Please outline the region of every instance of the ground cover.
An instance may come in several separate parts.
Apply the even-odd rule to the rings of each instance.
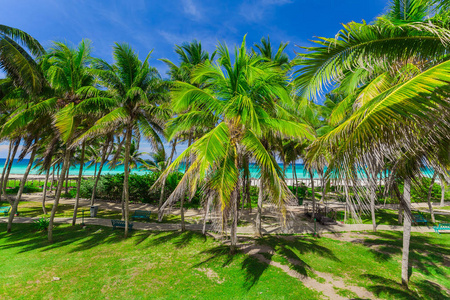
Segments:
[[[45,233],[35,232],[31,224],[15,224],[12,234],[6,234],[6,224],[0,224],[0,270],[0,299],[27,299],[58,298],[63,294],[65,298],[82,299],[124,298],[128,299],[147,298],[167,298],[228,299],[232,298],[261,299],[318,299],[319,295],[316,291],[308,289],[299,281],[276,268],[260,262],[253,257],[240,253],[234,256],[229,255],[229,248],[211,238],[205,238],[199,234],[191,232],[167,232],[155,233],[144,231],[133,231],[131,238],[124,240],[122,231],[94,226],[83,229],[66,225],[57,225],[54,231],[55,241],[52,245],[47,243]],[[53,277],[57,277],[62,280],[52,281]]]

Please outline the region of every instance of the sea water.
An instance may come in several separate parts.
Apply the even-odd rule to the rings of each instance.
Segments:
[[[24,159],[19,162],[15,159],[12,166],[10,174],[20,175],[24,174],[30,159]],[[110,169],[106,163],[102,170],[102,174],[119,174],[124,172],[124,166],[120,165],[113,169]],[[310,178],[309,172],[305,169],[303,164],[296,164],[296,174],[298,179],[303,178]],[[83,176],[93,176],[95,172],[95,165],[88,167],[89,163],[86,163],[83,169]],[[250,173],[252,178],[260,178],[259,168],[254,164],[250,164]],[[70,167],[69,173],[70,175],[75,176],[79,174],[79,164]],[[145,174],[151,172],[144,169],[133,169],[130,173],[137,174]],[[286,178],[292,178],[292,165],[288,165],[285,172]],[[434,170],[428,169],[423,171],[423,176],[432,177]],[[32,175],[42,174],[39,169],[33,167],[29,174],[34,174]],[[2,171],[5,163],[5,159],[0,157],[0,170]],[[180,172],[184,172],[186,166],[181,165],[179,169]],[[316,171],[313,176],[316,179],[320,178],[319,174]],[[360,172],[358,177],[363,178],[366,177],[364,173]],[[279,163],[280,168],[283,169],[283,164]],[[97,167],[97,172],[100,165],[98,162]]]
[[[10,174],[20,175],[24,173],[29,163],[29,159],[24,159],[19,162],[16,160],[14,160],[11,170]],[[124,168],[122,164],[111,170],[106,163],[102,170],[102,174],[119,174],[124,172]],[[304,168],[304,164],[296,164],[296,172],[298,178],[309,178],[309,174]],[[88,167],[89,163],[86,163],[83,169],[83,176],[93,176],[95,172],[95,165]],[[254,164],[250,164],[250,173],[252,178],[259,178],[259,168]],[[79,164],[70,167],[69,174],[74,176],[78,175],[79,171]],[[133,169],[130,173],[137,174],[145,174],[151,171],[140,169]],[[35,175],[40,174],[45,174],[41,172],[33,165],[33,167],[29,173]],[[286,178],[292,178],[292,169],[291,164],[286,170]],[[0,170],[2,171],[5,163],[5,159],[0,157]],[[184,172],[185,167],[182,164],[179,169],[180,172]],[[316,171],[313,178],[320,178]],[[98,162],[97,167],[97,173],[99,168],[100,164]],[[282,170],[283,166],[281,163],[279,165]]]

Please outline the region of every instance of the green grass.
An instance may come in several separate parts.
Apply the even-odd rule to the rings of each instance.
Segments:
[[[450,254],[450,235],[439,235],[432,233],[426,234],[412,233],[410,257],[412,272],[409,290],[404,289],[400,283],[402,232],[381,232],[366,234],[370,236],[359,243],[345,242],[326,237],[317,238],[301,236],[296,238],[288,237],[269,237],[258,240],[260,244],[268,245],[275,249],[275,253],[271,259],[287,265],[301,274],[312,276],[314,271],[326,272],[343,279],[346,284],[361,286],[374,293],[377,297],[385,299],[448,299],[449,295],[442,289],[449,286],[450,271],[448,258]],[[287,259],[296,260],[297,264],[291,264]],[[339,294],[345,295],[349,291],[341,290]],[[355,232],[355,237],[361,239]]]
[[[399,225],[398,220],[398,211],[394,210],[382,209],[378,209],[375,213],[376,217],[376,221],[378,225]],[[445,215],[435,212],[436,223],[450,223],[450,215]],[[371,214],[362,214],[361,219],[363,224],[372,224]],[[344,221],[344,212],[338,210],[336,220],[339,221]],[[430,225],[432,225],[431,220],[431,215],[425,212],[421,212],[428,221]],[[351,224],[355,222],[352,218],[347,218],[347,224]],[[422,225],[424,223],[419,223]]]
[[[24,193],[31,193],[42,192],[43,190],[44,180],[28,180],[25,185],[24,189]],[[9,194],[17,194],[18,190],[19,190],[20,182],[19,180],[8,180],[7,185],[6,193]],[[68,185],[69,188],[73,188],[76,187],[76,180],[69,180]],[[69,195],[73,195],[71,194],[69,193]],[[65,188],[65,183],[64,186]]]
[[[129,239],[123,239],[123,231],[94,226],[83,229],[66,225],[56,225],[54,233],[55,241],[52,245],[47,242],[45,233],[35,232],[31,224],[14,224],[13,234],[5,234],[6,224],[0,224],[0,283],[0,299],[50,299],[63,297],[67,299],[140,299],[145,298],[186,299],[319,299],[318,293],[305,287],[300,281],[289,276],[276,268],[260,262],[249,256],[239,253],[232,257],[227,247],[210,238],[205,238],[199,234],[191,232],[180,233],[176,232],[155,233],[142,231],[134,231]],[[61,281],[52,281],[52,277],[60,277]]]
[[[48,201],[46,205],[47,215],[44,215],[42,209],[42,204],[34,201],[20,201],[18,210],[21,217],[42,217],[49,216],[52,208],[52,201]],[[73,205],[65,204],[59,204],[56,212],[55,217],[73,217],[73,213],[74,209]],[[97,216],[98,218],[113,219],[121,219],[121,211],[111,210],[99,210]],[[179,215],[168,214],[164,216],[161,223],[180,223],[181,219]],[[84,206],[78,208],[77,217],[82,218],[82,211],[84,210],[84,217],[90,217],[90,206]],[[140,219],[139,222],[148,222],[152,223],[157,222],[158,214],[153,212],[150,216],[150,220],[146,220]],[[184,221],[188,224],[197,223],[201,221],[199,217],[186,217]],[[9,206],[9,202],[0,202],[0,206]]]

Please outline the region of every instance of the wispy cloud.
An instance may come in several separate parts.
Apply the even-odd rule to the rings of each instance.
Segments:
[[[184,13],[196,19],[202,18],[201,17],[201,13],[199,9],[199,6],[192,1],[194,0],[182,0],[182,4]]]
[[[280,6],[292,3],[292,0],[249,0],[242,3],[240,7],[240,15],[244,17],[246,20],[257,23],[263,21],[267,14],[269,10],[275,6]]]

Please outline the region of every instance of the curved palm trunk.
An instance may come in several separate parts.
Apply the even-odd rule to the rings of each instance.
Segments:
[[[295,194],[297,200],[298,198],[298,179],[296,171],[296,165],[294,160],[294,166],[293,171],[294,169],[295,184],[296,188],[295,189]]]
[[[7,181],[8,183],[9,176],[17,151],[20,144],[21,138],[20,138],[18,139],[17,139],[15,144],[13,150],[6,172],[2,188],[2,191],[3,195],[8,202],[12,205],[13,203],[9,198],[6,193]]]
[[[50,173],[50,167],[47,169],[46,176],[44,184],[43,193],[42,204],[43,214],[47,214],[47,212],[45,206],[47,191],[48,181]]]
[[[124,191],[125,213],[125,239],[126,237],[127,239],[128,235],[129,209],[129,163],[130,149],[132,134],[132,127],[128,126],[126,130],[125,156],[124,163]]]
[[[405,207],[404,214],[403,242],[402,257],[402,285],[407,287],[409,282],[409,252],[411,232],[411,218],[409,214],[410,213],[411,205],[410,191],[411,187],[411,179],[407,178],[409,179],[405,179],[404,186],[404,195],[403,195]]]
[[[93,206],[95,201],[96,187],[97,189],[98,182],[100,178],[103,166],[106,160],[107,150],[109,143],[105,142],[104,146],[102,150],[102,155],[100,164],[99,169],[97,174],[97,165],[96,163],[96,168],[95,174],[96,172],[96,177],[91,197],[91,204],[89,205]]]
[[[8,219],[7,232],[11,232],[12,223],[14,218],[14,216],[17,212],[18,205],[21,199],[21,198],[27,179],[29,173],[33,164],[36,152],[36,146],[32,151],[28,165],[26,170],[24,174],[19,188],[18,193],[14,202]]]
[[[54,183],[55,179],[55,165],[53,165],[52,175],[52,179],[50,187],[50,192],[54,191],[53,190]]]
[[[311,218],[312,222],[315,219],[316,207],[315,191],[314,182],[313,172],[310,170],[309,169],[311,183],[312,193],[312,199],[313,203],[312,206],[313,206]]]
[[[77,212],[79,203],[80,189],[83,171],[84,164],[85,150],[85,146],[86,142],[84,141],[82,144],[81,157],[80,164],[80,168],[78,176],[77,185],[77,190],[75,202],[74,206],[74,210],[72,222],[72,226],[74,226],[76,224]]]
[[[67,170],[64,177],[65,181],[65,193],[67,196],[68,192],[68,187],[69,175],[70,165],[67,169]]]
[[[432,190],[434,185],[435,180],[437,176],[437,172],[435,170],[433,177],[432,177],[430,185],[428,191],[427,197],[427,201],[431,217],[433,223],[435,223],[436,222],[433,207],[431,201]]]
[[[54,201],[50,217],[48,231],[48,240],[51,244],[53,241],[53,227],[54,219],[59,202],[62,190],[63,190],[64,182],[65,181],[60,178],[59,178]],[[72,152],[68,149],[65,149],[65,152],[64,159],[62,167],[61,174],[65,174],[70,162],[70,152]]]
[[[3,187],[3,184],[5,177],[6,170],[9,163],[12,149],[13,145],[13,140],[10,140],[9,145],[7,157],[5,161],[5,163],[2,171],[2,175],[0,185],[0,187]],[[1,192],[0,194],[0,201],[1,199]]]
[[[260,177],[259,188],[258,199],[257,208],[257,212],[256,216],[255,227],[256,231],[255,234],[257,237],[262,237],[262,224],[261,220],[262,216],[262,209],[264,193],[263,190],[264,189],[263,178],[262,173]]]

